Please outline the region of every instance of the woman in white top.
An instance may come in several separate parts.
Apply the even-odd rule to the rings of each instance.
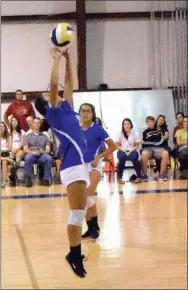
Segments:
[[[2,175],[2,179],[1,186],[3,189],[6,185],[6,183],[8,176],[8,165],[10,161],[10,157],[9,156],[11,151],[12,139],[10,135],[9,134],[6,124],[3,122],[1,122],[1,157]]]
[[[24,156],[23,147],[23,137],[25,132],[22,130],[21,129],[18,120],[14,117],[12,117],[11,120],[10,130],[10,134],[12,138],[12,148],[11,157],[15,162],[13,167],[11,168],[10,173],[10,177],[9,177],[12,184],[16,182],[16,174],[17,168],[19,168],[21,161],[22,160]]]
[[[125,170],[125,165],[126,161],[131,161],[133,164],[134,168],[136,172],[137,178],[134,182],[140,182],[142,181],[141,176],[141,165],[139,159],[139,155],[137,151],[138,147],[139,147],[140,141],[138,137],[138,134],[132,130],[133,126],[131,119],[125,118],[122,123],[122,129],[116,141],[116,145],[118,150],[119,150],[117,153],[117,157],[119,161],[117,167],[118,176],[119,182],[123,184],[124,182],[122,179],[124,168]]]

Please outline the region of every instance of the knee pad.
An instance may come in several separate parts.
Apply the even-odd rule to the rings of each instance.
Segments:
[[[93,199],[93,197],[89,196],[88,195],[87,200],[86,207],[89,208],[93,207],[95,203]]]
[[[86,211],[84,210],[70,210],[70,212],[68,222],[69,225],[81,226],[85,217]]]

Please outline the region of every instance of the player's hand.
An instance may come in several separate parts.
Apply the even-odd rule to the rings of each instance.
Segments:
[[[99,160],[97,157],[91,162],[92,166],[96,168],[98,166]]]
[[[62,52],[62,54],[66,59],[70,56],[69,53],[68,48]]]
[[[51,48],[50,52],[53,58],[56,59],[60,59],[62,55],[62,51],[57,48],[58,47],[55,47]]]

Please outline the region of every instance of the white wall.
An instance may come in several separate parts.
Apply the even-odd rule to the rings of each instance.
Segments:
[[[100,83],[107,83],[110,88],[127,88],[144,87],[163,88],[179,84],[186,85],[187,77],[187,70],[186,66],[187,60],[187,28],[186,21],[180,21],[181,23],[169,21],[131,20],[95,20],[87,22],[87,84],[89,89],[96,89]],[[45,90],[49,83],[51,67],[51,57],[48,50],[51,46],[49,35],[52,27],[52,23],[47,23],[42,20],[38,23],[12,23],[2,24],[1,29],[1,92],[10,92],[20,88],[26,91]],[[150,10],[152,5],[155,9],[178,6],[180,1],[126,1],[126,6],[124,1],[86,1],[88,12],[97,11],[135,11],[136,9],[141,11]],[[74,45],[70,48],[73,60],[74,89],[78,89],[77,74],[77,44],[75,40]],[[64,84],[64,64],[62,61],[60,83]],[[42,3],[39,10],[32,10],[33,12],[40,11],[42,14],[48,2],[44,0],[45,6]],[[65,1],[69,7],[75,3]],[[26,5],[23,10],[19,10],[20,13],[26,12]],[[185,6],[185,1],[181,1],[181,6]],[[48,6],[48,11],[52,11],[52,6]],[[31,8],[33,4],[29,3],[31,13]],[[21,5],[22,1],[16,1]],[[74,23],[72,27],[76,30]]]
[[[134,0],[126,1],[90,1],[86,0],[86,11],[91,13],[100,12],[123,12],[152,11],[152,9],[156,11],[165,10],[171,10],[179,6],[184,7],[186,6],[186,1],[132,1]]]
[[[87,78],[89,88],[96,88],[101,83],[107,83],[110,88],[131,88],[144,87],[163,88],[176,85],[184,79],[185,84],[187,77],[187,69],[185,64],[187,63],[187,27],[186,20],[176,21],[166,20],[162,21],[158,20],[153,21],[149,20],[121,20],[117,21],[111,20],[104,21],[104,20],[87,22]]]
[[[110,88],[124,88],[147,87],[150,85],[148,75],[149,65],[148,61],[149,51],[149,21],[126,21],[122,20],[118,21],[104,21],[89,21],[87,24],[87,64],[88,88],[96,88],[101,83],[108,83]]]
[[[185,7],[187,1],[132,1],[134,0],[126,1],[120,1],[116,0],[112,1],[107,1],[103,0],[97,1],[92,1],[86,0],[86,12],[94,13],[95,12],[127,12],[142,11],[161,10],[171,10],[178,6]],[[58,1],[9,1],[1,1],[1,16],[10,15],[27,15],[48,14],[63,13],[76,11],[76,0]]]
[[[52,58],[49,51],[52,45],[50,39],[50,32],[54,24],[41,22],[42,23],[10,23],[2,24],[1,27],[1,92],[13,92],[19,88],[25,91],[35,91],[46,90],[49,83],[52,64]],[[77,80],[77,43],[76,40],[70,48],[70,52],[72,56],[73,71],[74,77],[74,89],[78,89]],[[60,72],[60,83],[64,85],[64,58],[62,61]],[[76,31],[76,27],[75,24],[71,23],[74,30]]]
[[[5,0],[7,1],[1,1],[1,14],[2,16],[9,15],[35,15],[40,14],[38,15],[49,14],[64,13],[77,11],[76,10],[76,1],[71,0],[65,1],[13,1],[9,1]]]
[[[142,11],[161,10],[171,10],[179,6],[185,7],[187,1],[132,1],[134,0],[126,1],[117,1],[119,0],[109,1],[101,0],[99,1],[95,0],[91,1],[87,0],[86,3],[86,12],[94,13],[97,12],[127,12]],[[9,1],[1,1],[1,16],[10,15],[27,15],[48,14],[63,13],[76,11],[76,0],[58,1]]]

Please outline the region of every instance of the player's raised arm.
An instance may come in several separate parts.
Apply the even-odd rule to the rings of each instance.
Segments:
[[[59,69],[60,61],[62,54],[62,52],[56,48],[52,48],[51,50],[51,54],[53,58],[53,65],[51,74],[50,85],[50,96],[49,100],[50,104],[52,107],[56,107],[58,106],[59,98],[58,94],[59,76]]]
[[[67,50],[63,52],[63,56],[65,57],[66,61],[65,77],[64,84],[64,92],[63,97],[72,107],[73,103],[73,97],[72,99],[73,91],[73,79],[72,70],[71,59],[68,50]]]

